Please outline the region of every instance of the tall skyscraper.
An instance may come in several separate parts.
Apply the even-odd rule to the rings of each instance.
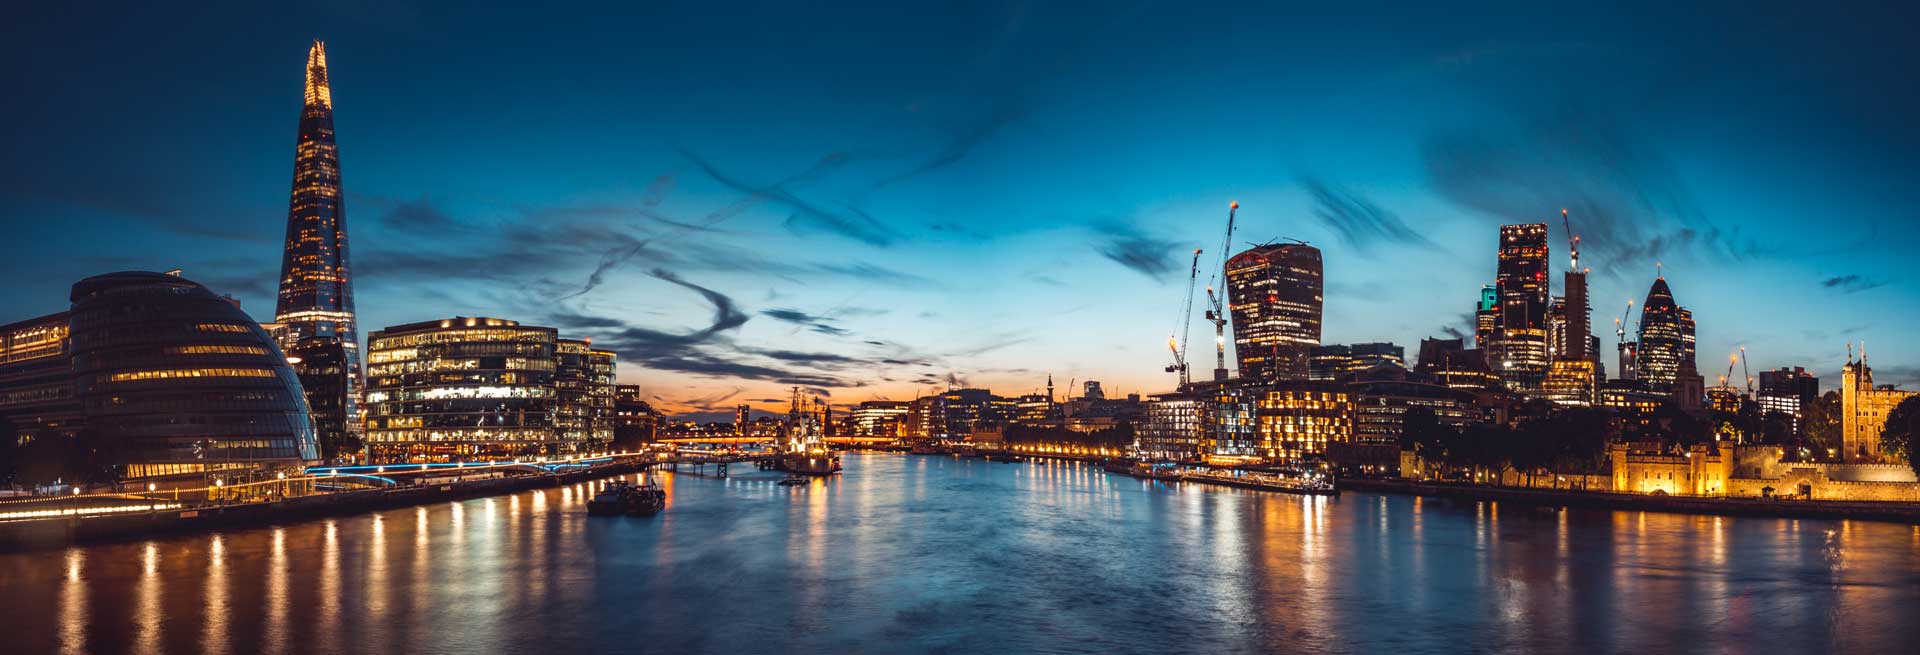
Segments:
[[[1547,318],[1549,303],[1547,225],[1543,223],[1502,225],[1496,285],[1499,297],[1498,325],[1489,354],[1494,372],[1512,388],[1523,390],[1539,390],[1549,364]]]
[[[345,214],[324,44],[315,40],[310,49],[306,68],[304,105],[300,117],[284,252],[275,321],[283,326],[278,335],[285,350],[310,337],[337,337],[344,349],[349,388],[339,422],[358,433],[357,407],[364,384],[350,275]]]
[[[1484,285],[1481,291],[1480,298],[1476,305],[1475,318],[1475,329],[1474,348],[1487,348],[1493,340],[1498,328],[1498,318],[1499,296],[1496,285]]]
[[[1597,401],[1597,389],[1602,376],[1599,370],[1598,354],[1590,328],[1591,310],[1588,298],[1587,273],[1579,264],[1579,237],[1569,234],[1569,269],[1564,273],[1563,296],[1555,299],[1551,308],[1550,347],[1552,358],[1543,386],[1544,395],[1554,402],[1567,405],[1590,405]]]
[[[1249,249],[1230,258],[1225,267],[1235,348],[1241,377],[1251,379],[1308,380],[1312,349],[1320,344],[1323,302],[1323,270],[1320,250],[1305,244],[1269,244]]]
[[[1690,311],[1678,305],[1663,275],[1656,278],[1643,304],[1639,330],[1636,367],[1638,379],[1654,391],[1663,392],[1676,391],[1675,386],[1682,373],[1695,371],[1695,325]]]

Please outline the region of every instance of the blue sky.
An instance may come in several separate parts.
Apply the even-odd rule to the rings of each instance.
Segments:
[[[1299,8],[1261,3],[886,3],[813,6],[685,2],[554,8],[378,3],[24,9],[3,44],[0,215],[9,237],[0,243],[0,321],[59,310],[74,279],[111,270],[180,268],[270,320],[307,42],[328,42],[362,329],[454,315],[490,315],[561,327],[623,352],[621,375],[673,410],[780,404],[790,384],[827,390],[841,404],[969,384],[1011,394],[1091,378],[1125,392],[1169,388],[1164,339],[1176,326],[1191,249],[1216,262],[1227,202],[1242,202],[1238,243],[1303,238],[1326,251],[1326,342],[1417,341],[1463,329],[1480,285],[1491,282],[1499,223],[1552,220],[1556,281],[1566,253],[1556,211],[1570,207],[1593,276],[1594,327],[1611,353],[1611,320],[1651,283],[1657,261],[1700,323],[1700,368],[1711,379],[1733,349],[1747,345],[1754,369],[1804,365],[1833,385],[1849,340],[1867,340],[1883,382],[1920,380],[1920,347],[1911,342],[1920,292],[1905,260],[1920,238],[1909,191],[1920,172],[1912,9],[1749,4],[1557,8],[1532,3],[1434,8],[1418,2]]]

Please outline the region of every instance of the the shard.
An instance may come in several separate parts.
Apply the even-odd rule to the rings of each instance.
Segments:
[[[283,347],[311,338],[338,338],[345,352],[348,384],[343,418],[351,422],[363,377],[357,332],[344,205],[325,50],[323,43],[314,41],[307,58],[303,108],[300,117],[282,268],[275,317]]]

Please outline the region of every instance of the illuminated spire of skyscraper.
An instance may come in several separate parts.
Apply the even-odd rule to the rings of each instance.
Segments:
[[[345,350],[349,376],[347,417],[353,416],[362,378],[350,269],[344,205],[325,50],[321,41],[313,42],[307,60],[303,108],[300,116],[284,253],[275,321],[284,325],[283,346],[311,336],[339,337]]]

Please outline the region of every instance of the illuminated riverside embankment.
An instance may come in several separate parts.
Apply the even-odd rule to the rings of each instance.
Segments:
[[[156,533],[213,529],[343,514],[555,486],[629,472],[666,461],[649,452],[640,455],[588,457],[530,462],[489,462],[313,467],[303,476],[232,485],[216,482],[205,487],[130,493],[104,493],[15,500],[0,503],[0,547],[19,548],[49,547],[91,540],[125,538]]]

